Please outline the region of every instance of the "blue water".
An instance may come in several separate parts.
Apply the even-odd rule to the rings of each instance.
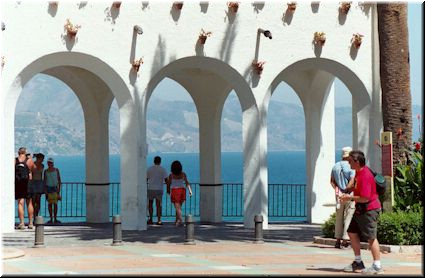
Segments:
[[[268,153],[268,175],[269,183],[278,183],[301,184],[305,183],[306,179],[305,151],[277,151]],[[153,165],[153,158],[157,155],[161,156],[162,160],[161,164],[169,173],[171,164],[175,159],[181,162],[190,182],[198,183],[200,179],[199,160],[199,153],[153,153],[147,156],[147,166]],[[61,173],[62,181],[75,182],[85,182],[85,156],[56,156],[55,159],[55,166],[59,168]],[[239,152],[227,152],[222,154],[222,183],[242,183],[243,179],[243,154]],[[120,182],[120,155],[110,155],[110,182]]]
[[[297,185],[306,183],[305,151],[277,151],[268,153],[268,184],[294,184],[294,186],[269,186],[269,217],[274,216],[274,221],[306,221],[306,215],[305,188]],[[85,156],[55,156],[55,166],[60,169],[62,182],[74,182],[78,184],[63,186],[61,193],[64,199],[58,204],[59,208],[58,214],[62,222],[83,221],[86,207],[85,188]],[[175,160],[179,160],[182,164],[194,191],[194,196],[184,203],[183,214],[199,215],[199,185],[194,185],[199,183],[199,153],[153,153],[147,156],[147,167],[153,164],[153,158],[157,155],[162,157],[162,166],[169,172],[171,163]],[[243,199],[242,186],[236,185],[224,185],[223,190],[223,216],[225,221],[242,221],[243,205]],[[243,154],[238,152],[222,153],[222,184],[243,184]],[[120,155],[110,155],[110,183],[120,183]],[[110,215],[120,214],[120,202],[119,187],[111,184],[110,191]],[[163,202],[163,215],[175,215],[175,210],[169,200],[169,196],[164,193]],[[41,214],[47,218],[48,214],[43,194],[41,208]],[[163,217],[163,221],[173,221],[172,217]],[[335,156],[337,160],[341,153],[336,152]],[[288,218],[282,215],[290,215]],[[17,207],[15,213],[17,217]]]

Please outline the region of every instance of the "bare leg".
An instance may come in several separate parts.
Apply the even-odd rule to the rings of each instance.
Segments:
[[[32,198],[28,198],[26,199],[27,209],[28,213],[29,225],[33,225],[34,212],[33,201],[32,203]]]
[[[38,193],[36,196],[35,194],[34,205],[33,203],[34,207],[34,217],[38,216],[39,215],[40,207],[40,196]]]
[[[360,239],[357,233],[348,233],[351,243],[352,248],[355,256],[360,256]]]
[[[25,202],[23,198],[17,200],[18,204],[18,216],[20,221],[20,225],[24,225],[24,204]]]
[[[50,217],[50,221],[53,222],[53,216],[52,218],[53,212],[52,213],[53,209],[53,204],[48,204],[49,215]]]
[[[149,219],[149,221],[153,221],[153,199],[151,200],[149,200],[148,203]]]
[[[54,220],[56,223],[57,219],[57,215],[58,207],[57,203],[55,204],[53,204],[54,212]]]
[[[161,222],[162,208],[162,203],[161,199],[156,198],[156,200],[157,214],[158,222]]]
[[[369,247],[371,250],[371,251],[373,258],[374,261],[380,260],[380,250],[379,243],[377,239],[372,239],[374,240],[368,240],[369,246]]]
[[[176,211],[176,225],[177,225],[181,223],[182,223],[181,216],[181,203],[176,203],[178,202],[174,203]]]

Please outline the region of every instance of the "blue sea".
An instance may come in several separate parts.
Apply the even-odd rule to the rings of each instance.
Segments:
[[[268,153],[269,213],[269,219],[279,222],[305,222],[307,214],[305,197],[306,169],[306,160],[305,151],[277,151]],[[63,222],[85,221],[85,157],[81,156],[55,156],[55,166],[60,169],[62,182],[75,184],[65,184],[61,189],[62,201],[58,203],[58,218]],[[242,191],[243,175],[243,153],[237,152],[227,152],[222,154],[223,211],[223,221],[243,221],[243,195]],[[199,153],[151,153],[147,158],[147,167],[153,164],[153,158],[158,154],[162,159],[161,165],[168,171],[173,160],[179,160],[182,164],[194,191],[193,197],[188,199],[183,206],[183,213],[199,216],[199,169]],[[120,174],[120,155],[110,155],[110,183],[118,183],[110,186],[110,216],[120,213],[120,194],[119,190]],[[163,202],[163,221],[174,221],[175,210],[169,199],[168,195],[164,193]],[[41,215],[48,221],[48,213],[44,195],[42,196]],[[336,162],[340,156],[340,151],[336,151],[335,156]],[[17,220],[17,208],[15,214]]]

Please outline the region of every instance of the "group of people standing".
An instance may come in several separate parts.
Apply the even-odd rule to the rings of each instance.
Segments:
[[[50,220],[46,223],[61,223],[57,218],[57,202],[62,199],[60,193],[61,185],[61,181],[59,169],[55,167],[53,158],[48,158],[46,170],[43,163],[45,155],[41,153],[37,153],[33,155],[35,162],[27,151],[25,147],[21,147],[18,151],[18,155],[15,159],[15,201],[17,199],[19,223],[16,229],[25,229],[24,214],[24,206],[26,201],[28,216],[28,229],[33,229],[35,217],[39,215],[42,194],[46,194],[46,198],[48,201],[48,205]]]
[[[147,173],[147,191],[148,203],[149,219],[146,224],[153,225],[153,202],[156,201],[157,215],[158,220],[155,224],[162,225],[161,217],[162,213],[162,200],[164,184],[166,184],[167,194],[170,194],[171,200],[175,207],[176,215],[175,225],[179,226],[183,224],[182,215],[182,205],[186,199],[186,188],[188,189],[190,198],[192,195],[192,190],[189,182],[181,164],[178,160],[172,162],[171,167],[171,173],[167,174],[166,170],[161,165],[161,157],[155,155],[154,161],[154,165],[148,168]]]
[[[354,253],[354,261],[348,266],[344,268],[344,272],[361,272],[365,274],[382,274],[383,270],[380,260],[380,247],[377,238],[377,223],[381,209],[381,205],[377,191],[374,176],[372,172],[366,165],[366,159],[364,153],[358,150],[352,150],[350,146],[342,148],[342,160],[336,163],[332,169],[330,182],[336,193],[336,219],[335,228],[336,248],[349,248],[349,240]],[[371,267],[366,268],[361,258],[360,245],[360,240],[366,240],[372,253],[373,262]]]

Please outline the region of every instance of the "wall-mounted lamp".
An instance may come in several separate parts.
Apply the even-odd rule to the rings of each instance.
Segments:
[[[134,27],[134,31],[138,32],[136,33],[140,35],[143,34],[143,30],[140,26],[136,25]]]
[[[5,29],[5,23],[3,22],[1,22],[1,30],[4,31]]]
[[[259,27],[258,32],[262,33],[265,37],[269,37],[267,38],[272,39],[272,35],[270,31],[268,30],[264,30],[260,28]]]

